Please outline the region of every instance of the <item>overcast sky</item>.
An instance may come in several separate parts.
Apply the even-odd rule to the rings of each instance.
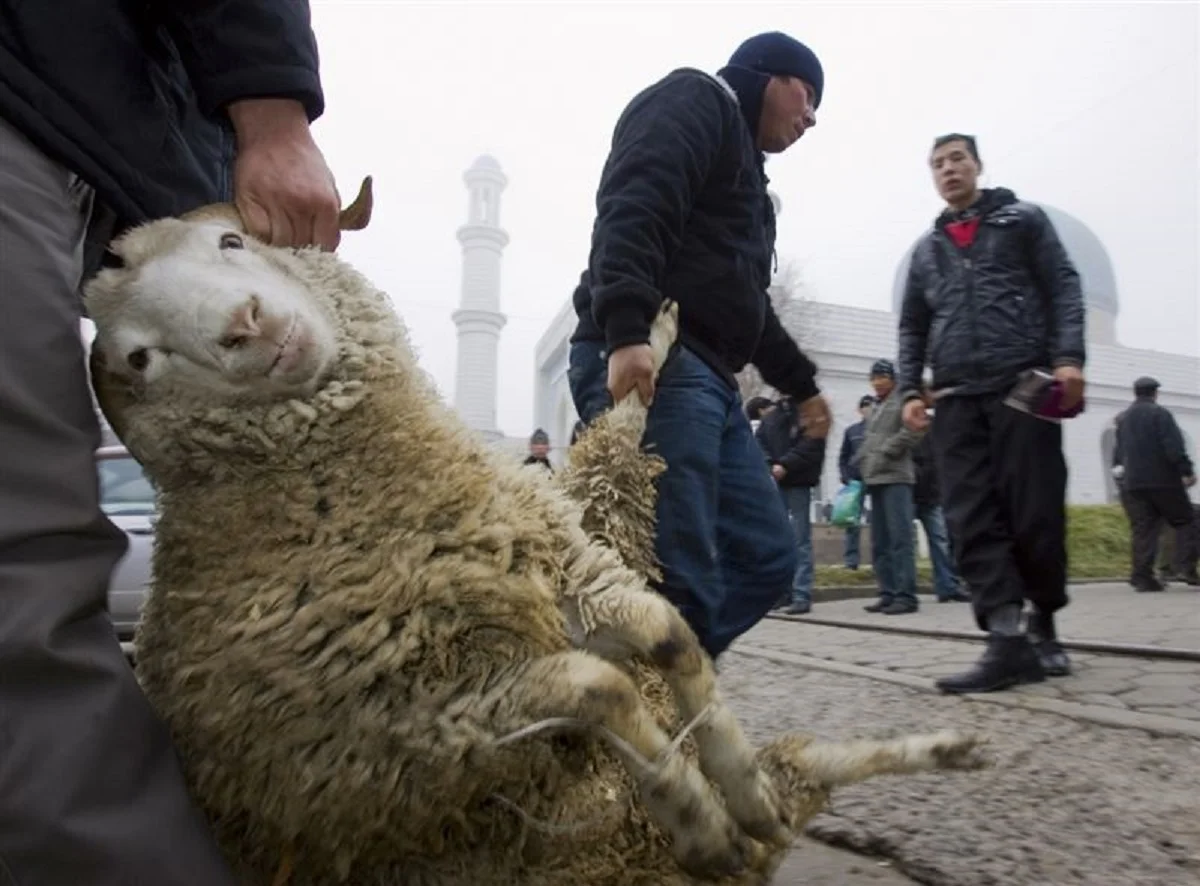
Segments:
[[[1012,187],[1020,196],[1059,207],[1085,222],[1104,242],[1114,263],[1122,307],[1116,332],[1123,345],[1200,355],[1198,81],[1200,26],[1196,3],[874,3],[546,3],[313,0],[328,109],[315,130],[344,194],[352,194],[363,174],[375,176],[376,210],[370,229],[346,237],[341,252],[393,298],[427,367],[448,399],[454,394],[455,330],[450,318],[459,298],[461,250],[454,233],[468,211],[463,171],[483,152],[496,156],[509,178],[500,217],[512,240],[503,259],[502,309],[509,317],[500,348],[498,418],[502,430],[517,437],[531,432],[535,343],[573,287],[586,261],[596,186],[616,118],[634,93],[680,65],[716,71],[742,39],[764,30],[783,30],[812,46],[824,65],[826,84],[817,127],[767,168],[784,206],[776,242],[781,261],[797,261],[812,297],[834,303],[887,310],[897,263],[940,208],[924,163],[932,136],[953,129],[978,135],[987,184]]]

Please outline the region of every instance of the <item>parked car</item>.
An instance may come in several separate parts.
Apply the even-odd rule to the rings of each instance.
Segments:
[[[100,447],[96,454],[100,485],[100,506],[114,524],[125,532],[129,541],[128,550],[113,572],[108,593],[109,613],[120,640],[128,640],[132,638],[149,587],[156,507],[154,490],[145,476],[139,463],[120,444]]]

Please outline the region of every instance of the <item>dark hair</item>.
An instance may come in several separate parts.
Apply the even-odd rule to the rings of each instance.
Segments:
[[[981,164],[981,160],[979,155],[975,137],[970,135],[959,133],[950,133],[937,137],[934,141],[931,153],[952,142],[959,141],[963,142],[966,146],[969,153],[976,162]]]
[[[774,404],[769,398],[762,396],[755,396],[748,401],[745,405],[745,412],[748,419],[752,421],[758,420],[763,412]]]

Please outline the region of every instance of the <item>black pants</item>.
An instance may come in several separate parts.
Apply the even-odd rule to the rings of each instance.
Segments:
[[[1126,511],[1130,519],[1132,540],[1132,568],[1130,580],[1135,584],[1152,584],[1154,580],[1154,565],[1158,550],[1159,540],[1164,523],[1174,528],[1177,532],[1174,565],[1180,575],[1195,575],[1197,567],[1196,531],[1194,512],[1184,487],[1180,486],[1173,488],[1156,488],[1125,491],[1123,497]]]
[[[1004,405],[1000,394],[963,397],[949,396],[938,404],[932,426],[934,456],[942,483],[943,510],[961,574],[969,586],[978,627],[986,631],[988,616],[999,607],[1008,604],[1022,605],[1027,598],[1039,610],[1050,615],[1068,603],[1065,502],[1067,469],[1062,449],[1062,425],[1035,418]]]

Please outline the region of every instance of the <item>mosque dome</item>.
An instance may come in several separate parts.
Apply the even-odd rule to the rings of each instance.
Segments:
[[[1085,300],[1089,313],[1105,314],[1111,323],[1119,312],[1119,303],[1114,269],[1106,249],[1097,235],[1079,219],[1057,208],[1043,204],[1036,204],[1048,215],[1069,255],[1080,275]],[[905,253],[897,269],[893,286],[893,311],[899,312],[912,253],[916,246],[915,242]]]

